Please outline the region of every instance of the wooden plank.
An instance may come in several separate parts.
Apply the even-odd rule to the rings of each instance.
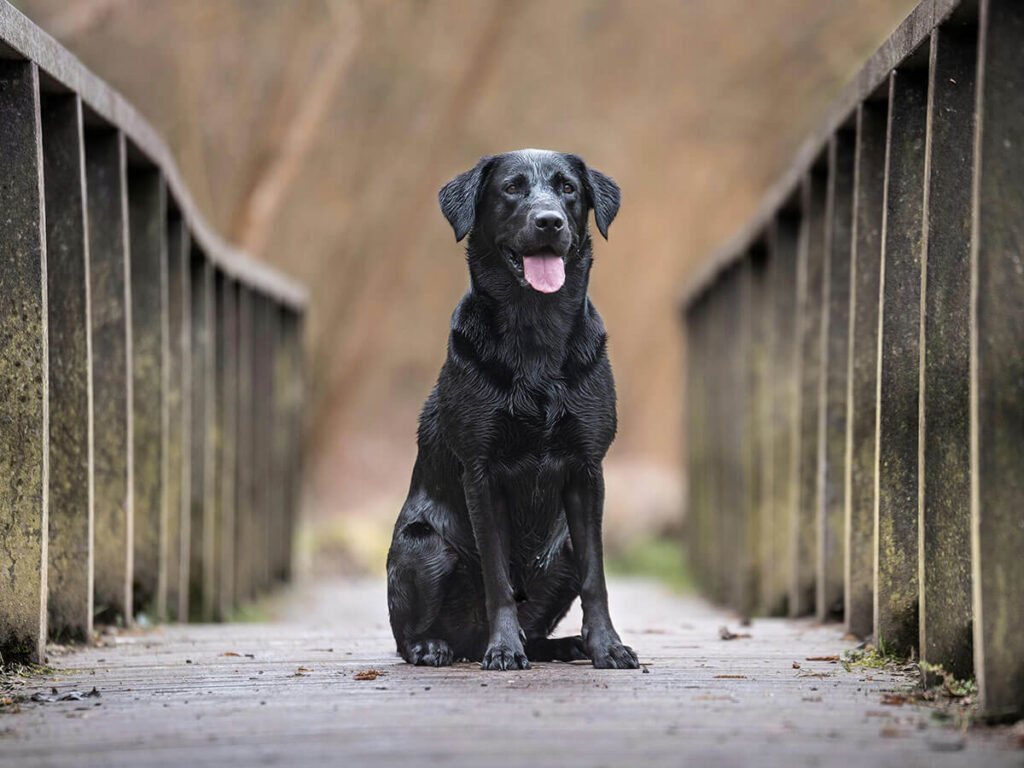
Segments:
[[[190,459],[191,413],[190,409],[191,381],[191,337],[190,264],[191,243],[186,224],[179,213],[175,212],[168,220],[168,342],[167,413],[167,481],[166,485],[167,531],[166,545],[167,587],[166,618],[188,621],[189,569],[191,528],[190,524],[191,464]]]
[[[975,154],[972,274],[971,398],[972,420],[972,529],[975,666],[983,710],[989,717],[1010,717],[1024,713],[1024,636],[1020,631],[1020,610],[1024,602],[1024,507],[1024,441],[1021,428],[1024,421],[1024,273],[1021,259],[1024,252],[1024,122],[1020,119],[1024,111],[1024,5],[1014,0],[984,0],[981,6],[977,111],[979,123]]]
[[[797,263],[801,224],[799,210],[785,210],[777,217],[770,236],[774,330],[772,334],[771,375],[774,383],[771,430],[773,519],[771,542],[774,561],[772,575],[765,583],[764,608],[769,615],[785,615],[788,611],[789,587],[794,566],[791,551],[794,512],[798,497],[798,468],[795,460],[799,434],[798,388],[799,380],[797,373],[798,343],[796,328]]]
[[[773,373],[770,357],[774,347],[774,295],[773,253],[766,236],[754,244],[748,257],[750,264],[749,360],[750,380],[750,427],[751,463],[750,470],[753,535],[749,545],[754,563],[752,604],[756,613],[764,615],[770,612],[773,599],[769,589],[775,581],[776,555],[774,550],[775,502],[773,487],[773,453],[772,416],[774,388]]]
[[[913,62],[893,72],[890,81],[890,95],[881,297],[877,419],[876,577],[874,626],[877,642],[895,653],[908,654],[918,645],[918,433],[920,337],[920,308],[927,97],[927,60],[923,66]]]
[[[132,604],[133,475],[130,360],[131,350],[130,277],[125,143],[122,134],[108,129],[86,129],[86,172],[92,326],[94,421],[94,475],[95,497],[94,526],[94,597],[96,618],[104,623],[130,623]]]
[[[810,621],[756,620],[749,639],[721,642],[717,629],[734,617],[693,598],[678,597],[650,581],[609,581],[611,609],[626,642],[635,648],[650,672],[598,670],[584,664],[536,663],[529,672],[487,673],[471,662],[440,669],[407,665],[396,654],[387,623],[385,585],[379,580],[337,581],[302,586],[272,622],[167,627],[113,647],[87,647],[53,660],[59,680],[33,680],[24,694],[98,690],[102,697],[84,702],[23,703],[21,714],[3,718],[14,734],[4,740],[0,765],[23,768],[297,765],[395,766],[408,765],[591,768],[595,766],[757,766],[763,768],[815,765],[869,768],[876,766],[1020,766],[1020,754],[1005,737],[974,727],[962,733],[923,706],[882,706],[887,691],[913,687],[913,676],[845,671],[838,662],[805,660],[851,650],[857,643],[839,638],[835,627]],[[578,607],[561,624],[559,635],[579,631]],[[369,669],[381,673],[373,681],[356,677]]]
[[[802,191],[803,219],[798,256],[797,331],[799,347],[799,402],[800,414],[798,454],[798,500],[793,519],[791,554],[793,564],[789,594],[789,611],[791,616],[798,616],[813,612],[815,605],[817,567],[817,524],[821,500],[819,476],[821,468],[821,418],[820,387],[823,374],[823,318],[825,230],[828,177],[826,167],[818,164],[805,180]]]
[[[970,519],[970,260],[974,109],[978,27],[976,14],[972,20],[952,19],[933,33],[931,49],[926,206],[927,221],[921,304],[922,382],[919,510],[920,652],[921,660],[940,665],[962,680],[973,676]]]
[[[235,580],[238,536],[236,492],[237,488],[237,440],[239,372],[238,367],[238,331],[237,284],[219,274],[216,285],[219,299],[217,305],[217,392],[218,404],[216,417],[218,426],[217,463],[217,496],[219,539],[216,616],[222,619],[229,617],[233,612],[236,602]]]
[[[44,654],[47,630],[47,559],[49,442],[47,284],[39,77],[37,67],[29,62],[0,60],[0,156],[4,163],[0,195],[0,321],[0,447],[0,653],[5,659],[24,658],[40,662]]]
[[[826,214],[827,242],[823,279],[823,325],[824,345],[821,387],[822,470],[820,476],[821,503],[818,508],[818,544],[817,548],[816,615],[820,621],[842,617],[844,606],[845,553],[845,505],[847,389],[850,324],[850,259],[853,211],[853,187],[855,164],[855,132],[842,128],[833,138],[829,146],[828,210]]]
[[[190,447],[189,580],[189,618],[196,619],[211,616],[213,603],[212,566],[208,564],[213,550],[213,510],[209,508],[208,484],[208,419],[213,411],[208,401],[208,352],[211,345],[208,307],[210,288],[207,273],[213,271],[202,253],[193,247],[190,256],[190,379]]]
[[[71,94],[45,94],[42,101],[42,121],[45,192],[48,299],[50,447],[48,574],[48,634],[58,640],[85,640],[91,636],[93,623],[93,453],[92,374],[90,324],[89,262],[85,210],[84,141],[81,102]]]
[[[845,523],[846,543],[844,601],[844,614],[847,632],[862,637],[870,636],[874,626],[875,496],[879,296],[885,178],[885,160],[888,113],[888,92],[884,101],[868,100],[858,108],[853,228],[851,251],[851,294],[847,416],[846,504]]]
[[[159,171],[150,166],[130,167],[128,175],[128,207],[131,297],[132,350],[131,354],[133,455],[133,590],[134,612],[152,616],[165,614],[167,569],[163,539],[167,529],[164,482],[166,403],[164,392],[167,360],[167,292],[166,191]]]
[[[250,601],[255,595],[254,582],[255,560],[255,521],[253,504],[254,488],[253,457],[254,453],[253,402],[253,330],[252,293],[239,285],[237,301],[238,315],[238,364],[236,486],[236,548],[235,591],[239,602]]]

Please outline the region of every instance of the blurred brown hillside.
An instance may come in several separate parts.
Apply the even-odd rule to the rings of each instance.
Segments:
[[[312,287],[311,325],[313,507],[324,514],[340,512],[391,522],[409,480],[416,415],[444,357],[448,318],[467,282],[462,255],[436,205],[436,189],[482,154],[527,146],[576,151],[623,186],[623,206],[606,242],[598,242],[592,294],[608,325],[620,396],[620,436],[612,454],[611,498],[634,499],[636,488],[673,506],[680,453],[682,359],[676,307],[680,288],[702,258],[740,225],[834,95],[916,2],[912,0],[564,0],[408,0],[404,2],[305,0],[17,0],[16,4],[134,102],[167,138],[201,208],[224,234]]]

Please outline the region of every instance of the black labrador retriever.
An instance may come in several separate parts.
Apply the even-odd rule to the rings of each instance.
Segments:
[[[593,256],[587,216],[592,208],[598,230],[604,237],[620,205],[619,186],[574,155],[540,150],[524,150],[484,158],[444,186],[439,193],[440,206],[460,242],[469,233],[467,256],[471,282],[452,317],[446,362],[421,414],[418,433],[418,453],[407,499],[395,525],[387,566],[390,621],[400,655],[411,664],[444,666],[458,659],[481,660],[484,669],[526,669],[534,661],[589,659],[600,668],[638,668],[637,655],[620,640],[609,615],[602,554],[603,475],[601,463],[616,432],[615,394],[604,325],[586,293]],[[583,605],[582,636],[557,639],[547,638],[579,594]]]

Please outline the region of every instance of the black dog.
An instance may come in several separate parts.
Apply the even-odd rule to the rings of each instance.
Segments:
[[[534,149],[481,158],[476,167],[447,183],[439,193],[440,206],[459,242],[470,232],[467,253],[471,284],[452,316],[447,359],[419,420],[417,459],[407,500],[397,520],[387,563],[390,622],[401,656],[411,664],[443,666],[461,658],[482,661],[483,669],[528,669],[530,661],[591,659],[597,668],[638,668],[637,655],[620,641],[608,613],[601,534],[604,493],[602,461],[616,431],[615,393],[602,320],[586,294],[592,261],[588,216],[591,208],[603,237],[619,208],[619,188],[609,177],[589,169],[578,156]],[[578,594],[583,602],[583,635],[560,639],[547,638]]]

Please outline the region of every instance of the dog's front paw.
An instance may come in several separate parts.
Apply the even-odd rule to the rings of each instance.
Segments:
[[[427,639],[416,643],[410,647],[408,662],[418,666],[433,666],[438,667],[451,665],[453,660],[453,654],[448,644],[444,640]]]
[[[506,643],[501,642],[491,644],[487,649],[483,657],[481,668],[487,670],[503,670],[530,669],[530,664],[521,643]]]
[[[591,649],[591,657],[595,668],[610,669],[638,669],[639,665],[637,654],[629,647],[616,640],[604,643],[597,647]]]

